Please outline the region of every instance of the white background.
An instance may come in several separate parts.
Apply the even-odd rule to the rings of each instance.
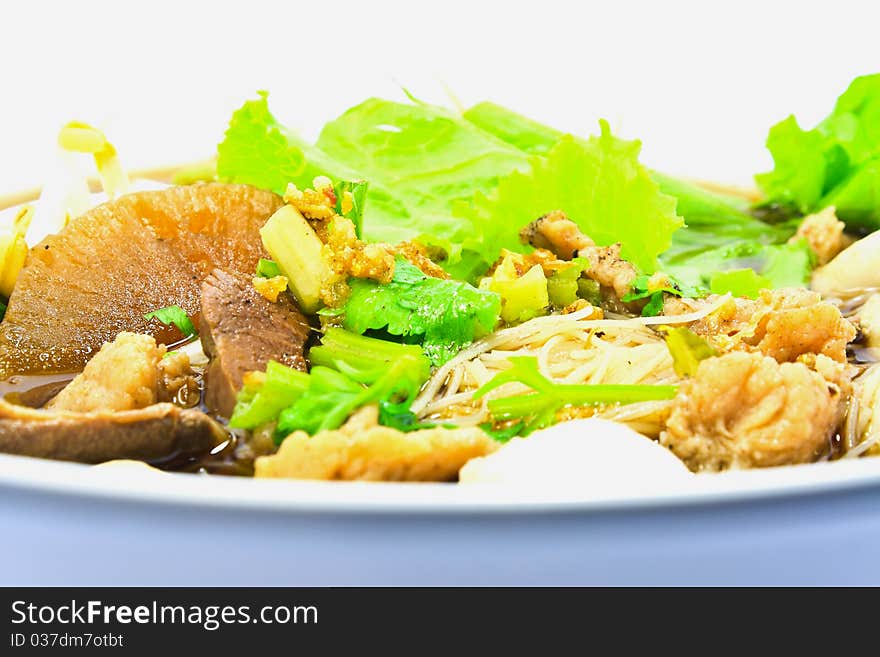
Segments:
[[[258,89],[270,89],[274,113],[286,122],[312,136],[325,121],[368,96],[402,97],[399,84],[428,100],[447,102],[447,86],[465,105],[487,98],[579,134],[595,130],[597,117],[606,117],[623,136],[642,138],[646,163],[671,172],[743,184],[770,163],[762,145],[770,125],[793,111],[809,126],[826,113],[854,75],[880,70],[880,2],[618,2],[586,3],[534,0],[530,2],[347,2],[328,0],[303,3],[250,1],[233,2],[6,2],[0,24],[0,193],[37,185],[45,175],[58,127],[71,118],[86,120],[103,127],[117,145],[126,166],[135,167],[195,159],[212,153],[231,111]]]

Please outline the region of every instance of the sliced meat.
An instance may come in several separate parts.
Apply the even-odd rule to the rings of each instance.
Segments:
[[[167,344],[175,338],[161,322],[144,320],[145,313],[176,304],[193,317],[199,313],[200,283],[216,266],[232,272],[252,273],[259,257],[265,255],[258,230],[283,201],[275,194],[246,186],[213,183],[131,194],[100,206],[71,221],[66,228],[32,248],[12,294],[0,332],[0,381],[16,374],[79,371],[100,347],[123,331],[152,334]]]
[[[636,279],[638,272],[630,262],[621,258],[621,243],[598,247],[593,240],[582,232],[576,223],[572,221],[562,211],[554,211],[537,219],[520,231],[520,240],[536,248],[547,249],[563,260],[570,260],[575,256],[589,259],[590,266],[585,275],[616,296],[618,300],[631,291],[632,282]]]
[[[580,250],[588,247],[595,246],[595,242],[583,233],[575,222],[571,221],[564,212],[558,210],[547,214],[537,219],[520,231],[521,242],[530,244],[534,247],[549,250],[562,260],[570,260],[575,257]]]
[[[228,418],[234,408],[236,394],[242,386],[244,376],[247,372],[264,370],[270,359],[304,371],[307,369],[303,351],[311,328],[290,295],[281,295],[276,303],[268,301],[256,291],[249,276],[236,276],[216,269],[202,284],[202,296],[201,335],[204,348],[211,361],[205,373],[205,402],[209,409]]]
[[[0,451],[12,454],[80,462],[93,464],[115,459],[130,459],[157,462],[183,456],[205,454],[228,437],[221,426],[201,411],[180,408],[171,404],[154,404],[143,409],[117,412],[105,411],[81,413],[32,409],[13,405],[0,399]]]

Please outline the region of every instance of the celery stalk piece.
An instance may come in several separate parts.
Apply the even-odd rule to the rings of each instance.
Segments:
[[[394,362],[404,359],[410,359],[413,364],[413,371],[418,373],[416,377],[426,381],[430,373],[430,362],[419,345],[408,345],[360,335],[338,328],[328,328],[321,340],[321,345],[313,347],[309,353],[310,362],[314,365],[320,365],[337,369],[361,383],[369,385],[375,382]]]
[[[267,365],[265,375],[245,380],[245,386],[239,394],[237,403],[229,423],[232,428],[253,429],[275,419],[281,411],[291,405],[305,392],[309,385],[309,375],[285,366],[271,360]]]
[[[320,295],[323,282],[328,273],[327,265],[322,258],[322,243],[304,217],[293,206],[285,205],[273,214],[260,231],[263,244],[289,282],[289,287],[305,313],[314,313],[321,306]]]
[[[519,323],[540,315],[546,314],[549,303],[547,280],[540,265],[535,265],[523,275],[518,277],[512,256],[508,256],[504,259],[490,279],[486,279],[489,290],[498,293],[502,300],[501,316],[507,323]]]
[[[614,403],[627,404],[644,401],[673,399],[677,392],[677,386],[669,385],[615,384],[560,384],[544,377],[539,370],[537,358],[529,356],[509,357],[512,367],[498,374],[474,393],[473,399],[478,400],[491,391],[509,382],[519,382],[533,389],[533,393],[490,399],[487,405],[495,421],[521,419],[526,421],[521,430],[523,435],[555,423],[557,412],[565,406],[583,406]]]

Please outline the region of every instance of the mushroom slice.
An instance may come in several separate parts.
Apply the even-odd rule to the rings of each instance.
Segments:
[[[101,411],[85,413],[31,409],[0,400],[0,452],[12,454],[94,464],[115,459],[130,459],[151,462],[161,462],[180,457],[206,453],[228,438],[222,426],[200,411],[180,408],[169,403],[155,404],[142,409],[121,412]]]

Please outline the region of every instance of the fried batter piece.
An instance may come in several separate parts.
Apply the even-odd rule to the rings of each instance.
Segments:
[[[843,366],[824,356],[816,357],[813,370],[804,362],[782,363],[762,354],[737,352],[703,360],[695,376],[682,384],[675,399],[672,412],[660,440],[694,471],[716,471],[732,468],[765,467],[810,462],[828,453],[836,430],[843,419],[851,384]]]
[[[572,266],[570,261],[560,259],[552,252],[541,248],[537,248],[529,254],[518,253],[502,248],[499,256],[484,276],[491,277],[505,260],[512,262],[517,277],[522,277],[536,265],[540,265],[544,274],[548,278],[557,272]]]
[[[186,354],[176,353],[165,359],[165,347],[157,344],[153,336],[123,332],[111,343],[106,343],[84,368],[46,407],[52,410],[85,413],[100,411],[124,411],[142,409],[158,402],[172,400],[183,386],[194,385],[189,359]]]
[[[394,273],[396,256],[401,255],[428,276],[447,279],[448,275],[443,269],[429,258],[427,248],[414,242],[403,242],[395,246],[384,243],[368,243],[357,238],[353,222],[349,219],[336,215],[326,225],[324,240],[324,257],[332,273],[324,282],[321,295],[325,304],[330,307],[337,307],[343,303],[350,292],[347,282],[350,277],[376,280],[383,284],[391,281]]]
[[[839,362],[846,361],[846,346],[856,337],[856,329],[848,319],[844,318],[838,308],[822,300],[818,293],[800,288],[785,288],[774,290],[762,290],[757,300],[731,298],[715,311],[689,326],[691,330],[707,338],[717,350],[724,352],[740,350],[760,352],[781,362],[793,362],[805,354],[821,354]],[[698,301],[666,300],[663,314],[672,315],[693,312],[695,304],[716,303],[718,296]]]
[[[322,284],[321,299],[328,307],[340,307],[351,293],[347,282],[350,277],[374,280],[384,284],[391,281],[394,273],[395,257],[401,255],[427,275],[436,278],[448,278],[448,274],[429,257],[429,248],[414,242],[403,242],[397,245],[382,243],[369,243],[358,239],[354,222],[336,212],[338,199],[331,180],[323,176],[314,178],[313,189],[299,189],[294,183],[289,184],[283,199],[295,208],[309,223],[324,246],[323,256],[331,273]],[[346,191],[340,204],[343,215],[352,209],[353,203],[352,193]]]
[[[549,250],[562,260],[569,260],[575,257],[585,257],[590,261],[590,267],[584,274],[612,292],[620,299],[631,291],[631,286],[637,275],[635,267],[629,262],[620,257],[621,245],[617,243],[604,247],[597,246],[593,240],[581,232],[576,223],[567,218],[564,212],[558,210],[538,218],[520,231],[520,239],[536,248]]]
[[[398,244],[392,247],[387,247],[391,253],[401,255],[412,264],[421,270],[425,275],[435,278],[448,279],[449,275],[443,268],[438,265],[431,259],[429,248],[417,242],[409,241],[398,243]]]
[[[284,201],[298,210],[307,220],[324,221],[331,219],[337,214],[335,209],[337,200],[330,178],[319,176],[313,182],[314,189],[308,189],[300,190],[294,183],[289,183],[284,195]]]
[[[809,215],[803,219],[796,233],[788,242],[795,242],[801,239],[805,239],[817,257],[819,266],[829,262],[846,247],[846,238],[843,233],[845,224],[837,219],[834,207],[829,207],[816,214]]]
[[[275,455],[258,457],[255,462],[255,476],[266,478],[284,478],[330,480],[412,481],[454,481],[461,467],[469,460],[495,451],[499,445],[478,428],[447,429],[443,428],[426,429],[405,433],[391,428],[378,425],[378,407],[372,405],[359,410],[339,430],[323,431],[312,437],[299,430],[286,438]]]

